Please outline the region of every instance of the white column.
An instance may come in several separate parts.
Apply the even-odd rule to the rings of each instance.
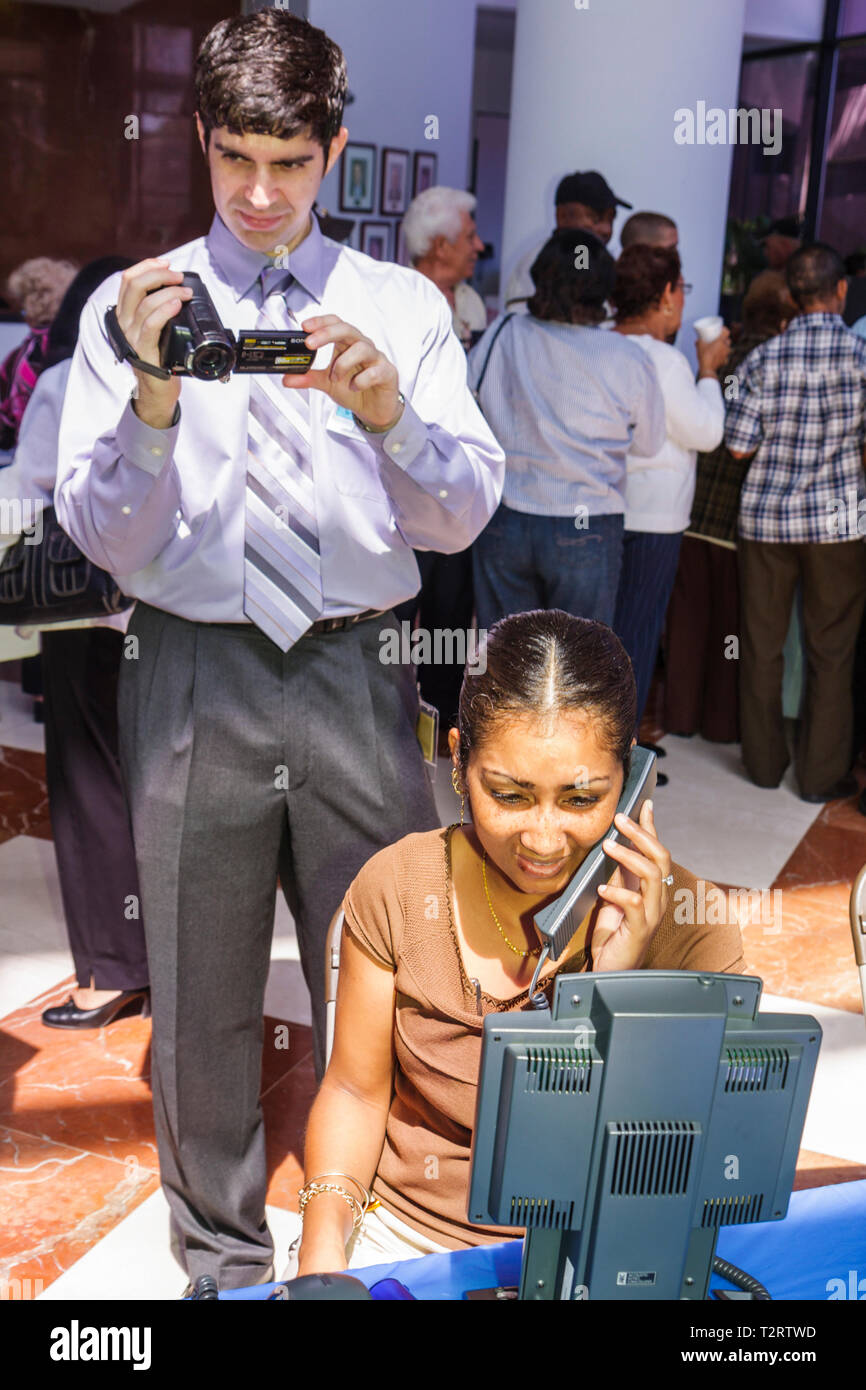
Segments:
[[[518,0],[503,242],[504,282],[519,257],[547,236],[554,227],[554,193],[560,177],[572,171],[599,170],[616,193],[639,209],[666,213],[678,223],[685,278],[696,286],[688,302],[679,344],[686,351],[693,338],[688,320],[716,311],[721,273],[732,149],[729,144],[679,144],[674,139],[677,109],[736,108],[746,0]],[[609,249],[618,255],[618,230],[629,213],[621,208]]]

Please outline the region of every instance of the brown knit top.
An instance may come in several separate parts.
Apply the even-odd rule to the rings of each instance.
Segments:
[[[465,971],[453,922],[450,857],[452,827],[408,836],[375,855],[355,878],[344,900],[345,931],[376,960],[396,973],[394,1088],[373,1190],[382,1205],[408,1224],[448,1248],[460,1248],[513,1238],[520,1233],[511,1228],[478,1227],[467,1223],[469,1168],[484,1015],[492,1011],[509,1012],[527,1007],[528,990],[505,1001],[482,994],[479,1001]],[[676,891],[686,889],[697,895],[696,879],[676,864],[668,908],[648,952],[643,968],[745,972],[738,925],[680,925],[674,922],[674,903],[685,901]],[[586,919],[560,959],[541,978],[550,999],[555,974],[584,970]]]

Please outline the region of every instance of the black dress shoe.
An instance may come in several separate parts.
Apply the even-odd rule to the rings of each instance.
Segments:
[[[64,1004],[46,1009],[42,1014],[41,1020],[44,1026],[69,1029],[91,1029],[106,1026],[121,1016],[132,1016],[139,1014],[145,1018],[150,1016],[150,996],[149,989],[122,992],[114,999],[99,1007],[88,1010],[79,1009],[71,995]]]
[[[856,778],[852,774],[848,774],[823,793],[807,794],[801,794],[800,799],[808,803],[819,804],[841,799],[847,799],[857,794],[859,790],[859,785]]]
[[[640,740],[638,745],[652,752],[659,758],[665,758],[667,751],[664,747],[646,740]]]

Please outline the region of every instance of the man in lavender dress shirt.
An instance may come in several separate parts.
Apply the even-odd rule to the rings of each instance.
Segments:
[[[419,588],[413,547],[457,552],[471,543],[495,510],[502,487],[503,457],[466,387],[465,361],[442,293],[415,271],[376,261],[324,238],[311,211],[322,180],[346,146],[344,57],[323,32],[279,9],[220,21],[201,45],[196,71],[198,135],[210,170],[216,214],[208,235],[110,279],[87,304],[65,399],[55,500],[62,523],[84,551],[137,599],[120,686],[121,754],[130,795],[152,980],[154,1104],[162,1181],[172,1212],[173,1246],[192,1279],[209,1272],[227,1289],[271,1278],[273,1247],[265,1218],[265,1147],[259,1098],[265,991],[278,875],[297,924],[302,964],[311,994],[317,1069],[323,1065],[324,944],[327,925],[349,883],[371,853],[405,834],[439,824],[414,732],[417,698],[411,670],[380,661],[392,608]],[[139,361],[159,364],[158,335],[189,292],[179,287],[185,269],[200,273],[227,328],[254,327],[266,299],[304,329],[318,354],[313,370],[295,377],[162,380],[115,361],[103,323],[109,305]],[[254,502],[258,383],[264,383],[288,419],[271,423],[271,436],[293,439],[283,472],[304,484],[316,534],[295,527],[293,545],[314,561],[299,584],[321,588],[319,609],[307,603],[307,631],[278,643],[251,597],[250,580],[262,581],[249,529]]]

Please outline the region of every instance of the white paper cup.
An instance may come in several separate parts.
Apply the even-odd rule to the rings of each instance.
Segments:
[[[721,316],[713,315],[700,318],[694,322],[694,327],[700,339],[707,343],[715,341],[720,335],[724,328],[724,321]]]

